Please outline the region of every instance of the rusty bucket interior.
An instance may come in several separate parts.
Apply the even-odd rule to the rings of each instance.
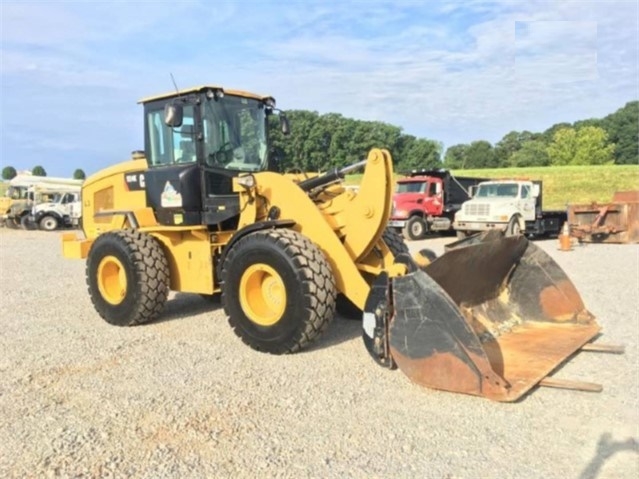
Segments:
[[[392,280],[394,314],[389,327],[390,352],[396,364],[411,380],[426,387],[483,396],[497,401],[516,401],[584,345],[598,335],[600,329],[593,315],[586,309],[576,288],[564,272],[549,255],[522,236],[506,237],[497,231],[455,242],[445,254],[424,268]]]

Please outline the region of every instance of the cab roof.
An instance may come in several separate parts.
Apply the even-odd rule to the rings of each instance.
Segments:
[[[143,98],[138,101],[139,104],[143,104],[149,102],[169,98],[174,98],[183,95],[202,92],[209,89],[216,90],[221,90],[228,95],[237,96],[259,100],[265,100],[273,97],[270,96],[257,94],[240,90],[224,89],[222,86],[208,85],[199,86],[190,88],[147,97]]]

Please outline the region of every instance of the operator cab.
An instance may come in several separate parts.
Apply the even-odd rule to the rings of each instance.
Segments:
[[[273,169],[273,162],[269,155],[267,124],[268,116],[276,112],[274,99],[244,92],[224,90],[219,87],[206,86],[143,100],[145,120],[145,153],[148,165],[144,180],[148,206],[152,207],[159,223],[166,225],[215,225],[222,229],[233,229],[239,213],[239,196],[232,191],[232,178],[244,173],[251,173]],[[285,115],[280,115],[282,132],[288,134],[288,123]]]

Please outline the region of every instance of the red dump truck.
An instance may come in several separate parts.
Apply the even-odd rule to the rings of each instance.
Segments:
[[[428,232],[439,232],[452,230],[454,216],[464,202],[471,198],[471,188],[488,179],[455,176],[447,170],[439,169],[437,170],[428,170],[414,171],[407,177],[397,181],[396,191],[393,198],[393,209],[388,226],[400,231],[406,239],[411,240],[423,239]]]

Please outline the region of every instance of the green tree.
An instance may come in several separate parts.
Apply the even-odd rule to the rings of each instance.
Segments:
[[[85,172],[81,169],[76,169],[73,174],[73,178],[76,179],[82,180],[86,179],[86,177]]]
[[[547,152],[547,146],[545,142],[541,140],[531,140],[522,144],[521,148],[512,154],[509,161],[509,165],[515,167],[550,166],[550,159]]]
[[[462,167],[471,169],[478,168],[492,168],[497,167],[497,158],[493,146],[488,141],[482,140],[475,141],[470,144],[466,152],[466,161],[464,166]]]
[[[2,178],[6,180],[10,180],[15,177],[17,173],[16,169],[12,166],[7,166],[3,168],[2,173]]]
[[[32,175],[35,176],[47,176],[47,174],[45,170],[42,166],[38,165],[32,169]]]
[[[441,158],[442,144],[431,140],[421,139],[416,139],[410,141],[408,146],[405,145],[405,150],[402,151],[401,158],[397,167],[398,172],[405,174],[415,169],[434,169],[442,167]]]
[[[605,129],[608,134],[609,141],[616,145],[614,156],[615,164],[639,164],[639,101],[628,102],[624,107],[623,107],[601,120],[601,127]]]
[[[521,149],[525,143],[532,140],[536,140],[543,135],[536,133],[532,133],[528,131],[519,132],[515,131],[512,131],[507,134],[495,145],[494,149],[496,160],[496,166],[501,167],[506,167],[512,165],[512,156]]]
[[[551,164],[556,165],[588,165],[612,163],[615,146],[614,144],[608,144],[606,132],[602,128],[591,126],[586,126],[577,130],[570,128],[559,129],[555,134],[552,143],[547,147],[547,151]]]
[[[569,128],[573,128],[572,124],[566,122],[562,122],[553,125],[542,133],[541,135],[544,141],[547,145],[553,142],[554,136],[557,131]]]
[[[390,150],[396,167],[403,161],[406,168],[409,163],[425,167],[437,165],[441,158],[441,145],[434,141],[403,134],[401,128],[381,122],[373,121],[363,121],[347,118],[335,113],[320,115],[316,112],[294,110],[287,113],[291,126],[291,135],[286,138],[282,135],[276,117],[271,117],[269,121],[269,132],[273,149],[279,152],[280,162],[280,172],[295,169],[306,171],[325,171],[330,168],[339,168],[362,160],[372,148],[384,148]]]
[[[457,144],[449,147],[446,151],[444,162],[444,166],[449,169],[462,169],[465,167],[466,159],[466,153],[468,149],[468,144]]]

